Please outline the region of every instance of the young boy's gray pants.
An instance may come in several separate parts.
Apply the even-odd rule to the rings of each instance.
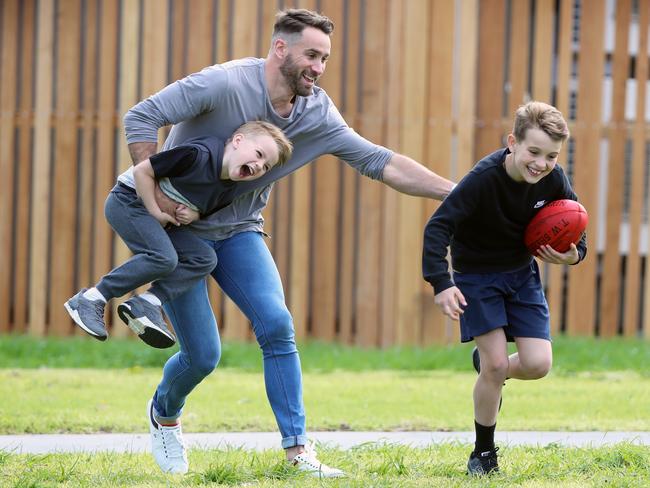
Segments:
[[[214,250],[204,241],[193,233],[187,226],[173,227],[167,230],[150,214],[134,190],[122,184],[118,183],[110,192],[105,204],[105,215],[108,222],[132,252],[133,256],[121,265],[115,268],[101,279],[97,288],[107,300],[121,296],[149,282],[153,282],[150,292],[154,294],[164,303],[180,295],[204,278],[215,268],[217,259]]]

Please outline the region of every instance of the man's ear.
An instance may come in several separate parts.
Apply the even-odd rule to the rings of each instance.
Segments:
[[[273,50],[275,54],[278,58],[282,59],[286,56],[288,49],[288,45],[287,41],[281,38],[276,38],[273,44]]]

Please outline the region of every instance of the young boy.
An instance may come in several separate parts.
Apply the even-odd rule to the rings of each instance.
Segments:
[[[179,296],[212,271],[216,264],[215,251],[188,228],[181,225],[209,215],[231,203],[236,183],[260,178],[275,165],[284,163],[292,154],[292,145],[281,130],[269,122],[255,121],[240,126],[225,143],[216,137],[196,138],[183,145],[157,154],[139,163],[120,175],[106,202],[105,213],[107,220],[133,253],[131,258],[107,274],[93,288],[81,290],[63,305],[78,326],[98,340],[106,340],[107,334],[103,317],[106,302],[153,281],[152,285],[145,293],[131,297],[118,307],[118,316],[146,343],[157,348],[171,347],[175,342],[174,336],[167,328],[161,312],[161,304]],[[157,183],[165,195],[182,205],[175,217],[163,212],[156,202],[155,193]]]
[[[503,383],[508,378],[527,380],[543,378],[551,368],[552,360],[549,314],[536,260],[528,253],[524,244],[524,232],[528,223],[544,203],[559,199],[577,199],[562,169],[557,163],[562,144],[570,137],[566,121],[557,109],[545,103],[533,101],[516,109],[513,133],[508,135],[506,146],[480,160],[444,201],[428,222],[424,235],[423,266],[424,277],[434,288],[435,302],[450,319],[460,320],[461,342],[475,341],[480,360],[475,366],[480,372],[473,392],[476,438],[475,447],[469,458],[467,468],[470,475],[481,475],[498,470],[497,449],[494,444],[494,434]],[[577,246],[573,244],[566,253],[559,253],[546,244],[538,249],[539,258],[549,263],[574,265],[586,257],[586,240],[584,234]],[[453,280],[448,271],[446,256],[448,245],[451,249]],[[507,341],[514,341],[518,352],[507,356]]]

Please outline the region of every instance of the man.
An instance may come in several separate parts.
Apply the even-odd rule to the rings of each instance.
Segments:
[[[245,58],[209,67],[172,84],[132,108],[124,118],[127,140],[134,164],[156,153],[157,128],[174,124],[163,148],[168,149],[194,137],[209,135],[225,137],[246,120],[263,119],[280,127],[294,144],[293,156],[284,166],[275,168],[258,180],[239,184],[233,204],[192,225],[194,232],[210,242],[219,263],[211,274],[224,291],[248,317],[263,353],[266,392],[282,436],[282,444],[288,460],[299,469],[320,477],[341,477],[343,472],[320,463],[307,441],[300,366],[291,316],[286,306],[280,277],[271,255],[263,240],[261,211],[266,205],[273,182],[324,154],[332,154],[345,161],[365,176],[381,180],[399,192],[442,200],[454,185],[411,159],[369,142],[348,127],[331,100],[316,83],[324,71],[330,53],[333,24],[328,18],[311,11],[290,9],[277,15],[268,56],[264,59]],[[180,351],[165,364],[163,376],[148,410],[154,455],[163,471],[187,472],[188,466],[179,420],[186,397],[216,366],[220,357],[220,344],[216,322],[209,303],[206,286],[204,282],[164,306],[178,337]]]

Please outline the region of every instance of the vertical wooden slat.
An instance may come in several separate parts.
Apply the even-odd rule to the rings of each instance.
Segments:
[[[423,200],[400,194],[398,198],[398,223],[395,230],[398,250],[396,343],[401,344],[414,344],[420,340],[422,323],[422,298],[421,269]],[[422,94],[426,91],[424,72],[426,64],[419,62],[425,54],[425,38],[429,13],[429,5],[423,1],[413,1],[405,3],[404,18],[404,39],[402,56],[404,60],[402,75],[404,79],[401,96],[404,109],[400,122],[401,152],[418,161],[422,160],[424,143],[426,105],[422,103]]]
[[[49,240],[48,235],[49,227],[49,205],[45,204],[50,199],[50,155],[52,140],[50,133],[53,95],[53,74],[54,4],[53,0],[44,0],[39,3],[37,25],[37,43],[34,139],[34,158],[32,178],[32,190],[31,203],[32,213],[30,232],[33,237],[30,243],[29,332],[34,335],[43,335],[46,325],[48,254]]]
[[[80,24],[78,17],[81,7],[80,0],[63,0],[58,2],[57,21],[57,38],[56,97],[54,155],[55,160],[52,177],[52,226],[50,292],[50,331],[57,335],[68,335],[72,329],[72,322],[62,305],[74,292],[74,273],[75,253],[77,206],[76,198],[78,181],[77,171],[78,157],[77,152],[78,134],[77,130],[79,103],[78,95],[79,87]]]
[[[530,0],[516,0],[511,3],[511,9],[509,49],[509,92],[507,108],[507,117],[511,117],[518,106],[526,102],[530,94],[528,92],[528,69],[531,61],[529,52],[530,42],[530,21],[531,9]]]
[[[178,0],[170,2],[171,14],[170,39],[171,37],[169,56],[170,78],[166,81],[170,83],[187,75],[190,71],[187,66],[188,58],[188,32],[185,31],[188,24],[187,13],[187,8],[188,4],[187,0]],[[207,39],[203,39],[204,43],[201,47],[201,51],[209,51],[206,47],[207,43]],[[205,18],[201,17],[200,22],[204,22]],[[209,18],[210,23],[213,18]]]
[[[231,14],[235,24],[231,27],[233,34],[233,58],[238,58],[254,55],[257,40],[256,35],[256,30],[250,27],[256,25],[258,12],[256,0],[244,0],[237,2],[234,6],[235,11]],[[250,332],[249,322],[243,314],[231,300],[227,298],[224,304],[223,334],[224,338],[241,340],[248,339]],[[286,274],[282,277],[286,279]]]
[[[624,318],[623,331],[625,336],[634,337],[638,332],[640,288],[640,263],[639,246],[640,228],[642,224],[642,210],[644,173],[648,166],[646,159],[646,123],[645,119],[646,99],[646,90],[648,79],[648,32],[650,8],[648,2],[640,2],[638,18],[639,26],[639,43],[636,67],[636,118],[633,130],[633,146],[630,175],[631,179],[629,202],[629,248],[626,265],[627,269],[625,284]]]
[[[426,160],[430,169],[443,176],[451,177],[453,104],[454,88],[454,41],[456,12],[455,3],[442,0],[437,0],[432,3],[428,45],[430,50],[428,66],[428,119],[426,138]],[[423,282],[423,313],[422,340],[423,344],[446,342],[450,340],[447,328],[447,320],[435,303],[433,291],[429,283]],[[438,206],[437,202],[425,200],[423,221],[427,221]]]
[[[629,57],[628,44],[631,15],[631,0],[618,0],[616,9],[615,44],[612,59],[612,117],[610,123],[609,152],[607,186],[607,198],[605,227],[605,250],[603,254],[601,290],[600,327],[600,336],[611,337],[617,333],[620,306],[621,268],[621,258],[619,250],[620,232],[623,209],[623,192],[619,190],[624,187],[625,173],[625,149],[627,137],[625,114],[626,85],[628,77]],[[595,250],[595,235],[590,234],[591,253]]]
[[[533,52],[534,62],[533,60],[531,86],[533,99],[540,100],[551,104],[551,89],[552,73],[553,51],[553,20],[555,12],[555,0],[536,0],[535,5],[535,30]]]
[[[0,169],[3,179],[10,184],[3,185],[3,190],[0,196],[0,257],[5,264],[4,272],[0,273],[0,332],[7,332],[10,328],[11,291],[13,286],[10,282],[12,277],[11,264],[14,260],[12,253],[14,201],[14,187],[13,183],[15,170],[14,153],[15,140],[14,127],[14,120],[16,113],[16,96],[18,80],[15,75],[17,66],[18,46],[18,4],[16,0],[4,2],[0,7],[2,11],[1,55],[2,67],[0,74],[0,123]]]
[[[312,203],[315,207],[315,213],[317,217],[313,223],[313,273],[311,293],[311,305],[317,312],[312,314],[312,335],[320,340],[331,341],[335,336],[337,268],[338,260],[338,217],[341,210],[339,199],[341,163],[335,157],[327,155],[320,158],[314,163],[314,193]],[[332,36],[332,56],[328,63],[327,70],[321,81],[321,85],[336,104],[341,101],[341,76],[343,56],[343,39],[342,32]],[[325,0],[321,7],[337,26],[343,27],[343,0]]]
[[[187,33],[187,73],[198,71],[211,64],[212,64],[212,53],[210,47],[210,41],[212,37],[213,0],[191,0],[188,4],[188,15],[190,28]]]
[[[555,105],[563,114],[569,124],[569,102],[572,55],[572,36],[573,18],[572,14],[573,0],[561,0],[559,11],[558,28],[558,49],[556,93]],[[546,269],[545,277],[547,290],[546,295],[550,311],[551,333],[555,334],[560,330],[562,309],[563,277],[564,266],[548,265]],[[566,172],[567,151],[561,157],[561,161]]]
[[[381,218],[382,194],[390,189],[384,190],[381,185],[366,178],[360,178],[358,184],[358,202],[359,206],[358,239],[356,258],[357,281],[354,293],[354,312],[356,327],[355,343],[364,346],[377,346],[381,341],[380,295],[381,263],[383,247],[381,240]],[[357,105],[354,109],[358,123],[358,130],[363,136],[376,143],[381,143],[385,117],[386,86],[374,81],[381,79],[388,66],[385,54],[388,48],[385,33],[389,6],[387,0],[383,0],[367,4],[363,24],[363,53],[364,61],[358,82],[363,87],[360,100],[354,99]],[[342,321],[341,339],[349,339],[348,329]],[[351,39],[351,43],[356,46],[360,39]],[[358,112],[359,102],[362,112]],[[353,89],[357,90],[356,83]]]
[[[598,173],[595,169],[599,165],[601,105],[593,100],[600,101],[602,96],[602,79],[604,71],[604,38],[605,0],[593,0],[587,8],[583,8],[580,26],[580,49],[578,73],[578,94],[575,133],[576,146],[574,172],[574,186],[588,212],[595,213],[598,205]],[[594,333],[595,315],[594,305],[596,282],[596,257],[591,253],[581,265],[569,267],[569,294],[567,316],[567,331],[573,335],[588,335]],[[591,235],[598,236],[598,219],[591,219],[589,228]]]
[[[398,200],[399,196],[397,192],[386,189],[382,209],[382,227],[381,236],[383,244],[383,256],[381,264],[381,298],[380,302],[381,338],[381,347],[394,345],[397,335],[396,327],[397,319],[397,292],[398,248],[395,236],[398,222]],[[402,133],[399,129],[399,124],[404,110],[401,101],[402,85],[404,81],[402,74],[403,68],[405,63],[401,55],[404,34],[403,23],[404,15],[403,2],[390,2],[388,6],[388,15],[386,19],[387,35],[387,57],[392,62],[385,64],[384,78],[386,82],[385,112],[388,116],[384,128],[386,145],[394,150],[398,150],[401,144]]]
[[[505,0],[484,0],[474,5],[480,9],[479,30],[478,75],[477,112],[477,122],[475,154],[472,159],[477,160],[495,150],[502,142],[501,118],[503,102],[503,78],[505,30]]]
[[[35,0],[22,1],[23,15],[23,30],[20,42],[21,50],[21,70],[18,75],[20,80],[21,92],[19,110],[17,122],[19,130],[17,167],[18,179],[16,190],[15,252],[14,313],[14,332],[23,332],[27,329],[29,290],[28,272],[30,240],[29,231],[33,147],[32,146],[32,127],[34,72],[35,51],[34,47],[35,31]]]
[[[358,258],[367,251],[373,251],[362,247],[360,224],[361,214],[357,215],[357,187],[369,180],[360,176],[347,164],[343,164],[340,193],[341,197],[339,225],[339,247],[337,295],[337,313],[336,318],[338,341],[350,344],[355,338],[355,324],[357,333],[362,333],[363,326],[358,323],[360,318],[356,313],[355,304],[360,292],[355,280],[362,266]],[[345,77],[342,81],[342,85],[347,88],[345,95],[339,102],[339,107],[347,123],[365,137],[372,139],[368,134],[362,132],[359,109],[359,87],[362,82],[363,61],[367,45],[361,42],[362,29],[365,29],[366,20],[373,16],[367,16],[362,20],[362,2],[348,2],[345,16],[345,25],[338,25],[340,37],[347,31],[347,38],[339,55],[345,59]],[[371,5],[371,9],[381,8],[381,3]]]

